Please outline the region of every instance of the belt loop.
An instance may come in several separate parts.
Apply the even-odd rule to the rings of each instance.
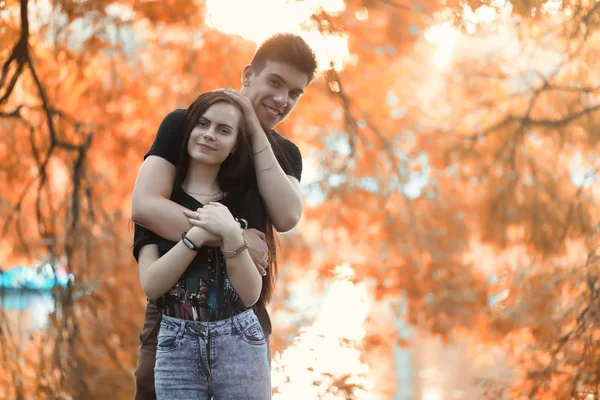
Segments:
[[[245,312],[241,312],[243,313],[239,313],[233,316],[232,319],[242,330],[246,330],[245,329],[248,324],[246,322],[246,317]]]
[[[181,319],[180,324],[179,330],[177,336],[180,340],[182,338],[185,332],[186,326],[186,321]]]

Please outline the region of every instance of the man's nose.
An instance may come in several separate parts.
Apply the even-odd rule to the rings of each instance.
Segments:
[[[275,102],[280,106],[284,107],[287,106],[288,102],[288,96],[287,92],[279,92],[274,98]]]

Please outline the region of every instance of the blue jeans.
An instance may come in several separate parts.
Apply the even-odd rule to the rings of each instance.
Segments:
[[[267,400],[271,398],[271,379],[266,340],[255,313],[250,309],[233,317],[215,322],[198,322],[163,316],[158,336],[155,370],[155,385],[157,400],[193,399],[207,400],[214,396],[214,400]]]

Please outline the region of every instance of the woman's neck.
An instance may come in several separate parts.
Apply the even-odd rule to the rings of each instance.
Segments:
[[[191,160],[190,161],[186,177],[183,182],[182,186],[184,190],[190,193],[206,195],[213,195],[221,190],[219,186],[217,178],[220,165],[214,165],[216,166],[202,164],[201,165]]]

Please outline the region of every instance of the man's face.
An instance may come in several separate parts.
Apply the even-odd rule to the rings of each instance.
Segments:
[[[295,107],[309,82],[309,77],[288,63],[276,61],[268,61],[262,71],[254,71],[250,65],[245,66],[243,75],[244,85],[241,92],[248,97],[253,105],[262,127],[266,130],[271,130],[286,117]]]

